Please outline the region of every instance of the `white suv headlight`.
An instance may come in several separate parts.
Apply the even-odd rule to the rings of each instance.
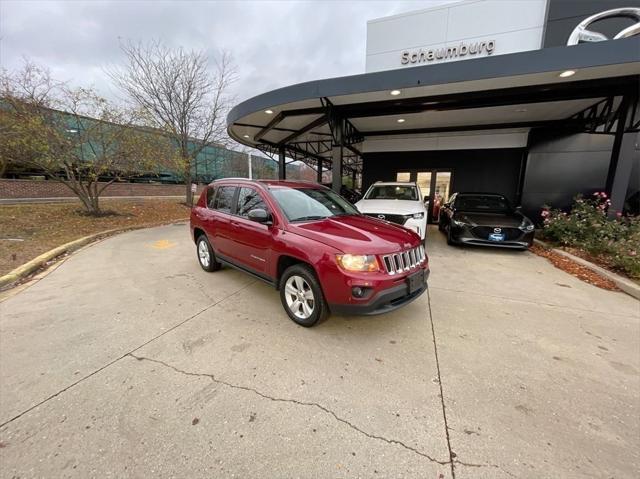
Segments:
[[[412,216],[413,219],[420,219],[424,218],[424,212],[417,212],[419,213],[414,213]]]

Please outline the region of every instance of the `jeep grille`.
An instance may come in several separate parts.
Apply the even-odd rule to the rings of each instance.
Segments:
[[[402,273],[411,270],[424,262],[426,258],[424,247],[422,245],[402,252],[385,255],[382,256],[384,265],[387,273],[392,275]]]

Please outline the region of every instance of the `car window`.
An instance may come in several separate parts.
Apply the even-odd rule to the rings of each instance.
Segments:
[[[349,215],[355,215],[359,214],[356,208],[340,196],[328,189],[312,188],[288,188],[271,189],[271,193],[289,221],[300,221],[324,219],[332,216]]]
[[[250,210],[257,209],[262,209],[268,212],[268,207],[260,195],[255,189],[247,187],[241,187],[239,191],[236,210],[236,214],[243,217],[247,217]]]
[[[379,186],[373,186],[369,191],[365,199],[372,200],[372,199],[399,200],[403,200],[418,201],[418,194],[416,186],[406,185],[408,186],[400,185],[381,185]]]
[[[236,188],[232,186],[224,186],[217,189],[217,193],[215,197],[214,208],[215,209],[221,212],[230,213],[231,209],[232,201]]]
[[[206,204],[208,208],[213,209],[214,205],[215,193],[215,188],[213,187],[208,187],[206,191]]]

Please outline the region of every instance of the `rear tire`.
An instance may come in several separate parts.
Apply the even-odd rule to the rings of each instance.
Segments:
[[[201,234],[196,241],[196,249],[199,263],[203,270],[210,272],[218,271],[223,266],[216,259],[215,254],[205,234]]]
[[[282,275],[279,285],[280,295],[282,305],[291,320],[304,327],[311,327],[324,320],[328,317],[329,309],[324,297],[320,284],[316,277],[315,273],[309,266],[302,264],[295,264],[286,269]]]

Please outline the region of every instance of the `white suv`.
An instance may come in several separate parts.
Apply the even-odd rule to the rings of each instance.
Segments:
[[[396,223],[414,231],[424,240],[426,236],[427,224],[427,205],[424,201],[420,190],[415,182],[375,182],[367,191],[363,198],[355,205],[360,212],[368,216]]]

